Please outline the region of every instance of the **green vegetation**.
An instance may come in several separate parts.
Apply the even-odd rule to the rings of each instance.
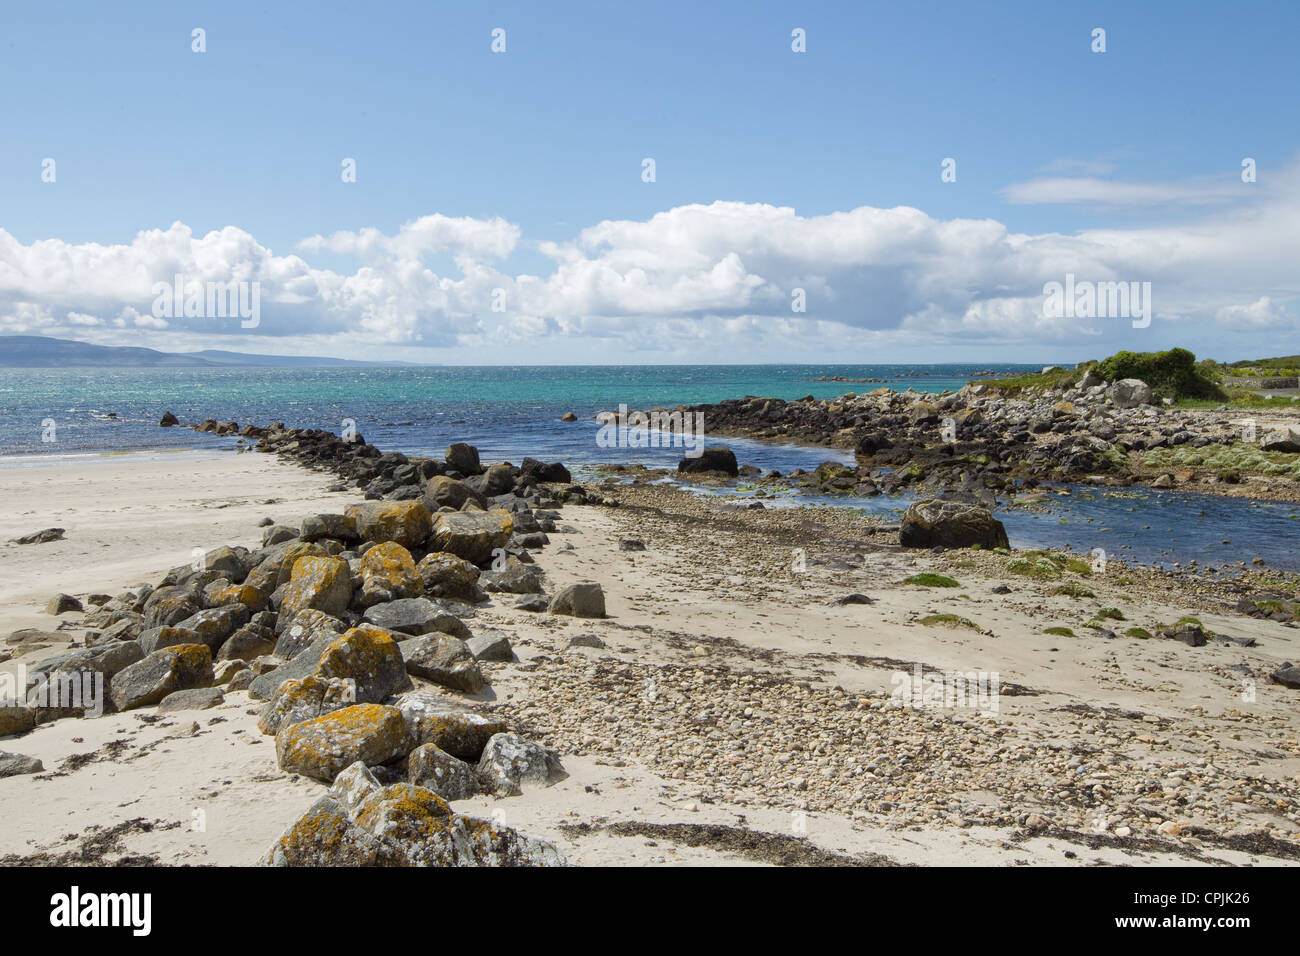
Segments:
[[[1255,474],[1300,479],[1300,454],[1262,451],[1255,443],[1240,442],[1229,445],[1214,443],[1196,449],[1186,445],[1151,450],[1142,457],[1144,467],[1165,470],[1203,468],[1212,471],[1224,480],[1230,480],[1234,474],[1239,481],[1242,474]]]
[[[1002,392],[1008,396],[1013,396],[1027,389],[1071,388],[1082,378],[1088,369],[1096,365],[1096,361],[1092,360],[1081,364],[1072,369],[1056,369],[1046,372],[1029,374],[999,379],[975,380],[970,384],[981,384]]]
[[[937,587],[954,588],[963,586],[958,582],[950,577],[938,574],[926,572],[908,577],[901,583],[905,584],[926,587]]]
[[[1090,598],[1095,597],[1094,592],[1089,588],[1075,582],[1068,582],[1054,588],[1051,593],[1054,595],[1066,596],[1078,598]]]
[[[1070,627],[1054,626],[1045,629],[1043,634],[1058,636],[1073,637],[1076,635]]]
[[[1112,607],[1106,607],[1099,610],[1096,615],[1097,618],[1123,621],[1126,619],[1124,615],[1119,609]]]
[[[1006,568],[1008,572],[1026,577],[1037,579],[1053,579],[1061,577],[1061,571],[1057,564],[1048,557],[1016,557],[1007,563]]]
[[[1177,399],[1181,398],[1226,399],[1227,395],[1222,389],[1215,376],[1214,363],[1197,363],[1195,355],[1186,349],[1175,348],[1161,352],[1141,352],[1121,351],[1099,363],[1096,372],[1108,381],[1131,378],[1146,381],[1157,397]]]
[[[1125,635],[1131,638],[1147,640],[1152,638],[1152,633],[1141,627],[1136,626],[1128,628],[1125,632]]]

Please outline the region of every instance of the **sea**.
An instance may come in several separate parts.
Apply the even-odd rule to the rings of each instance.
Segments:
[[[110,453],[177,449],[215,454],[234,453],[241,443],[182,427],[159,428],[159,418],[169,410],[184,423],[212,419],[264,426],[272,421],[340,433],[350,426],[383,450],[438,457],[453,441],[474,444],[486,461],[519,461],[526,456],[565,463],[580,477],[609,462],[671,468],[682,457],[681,447],[610,448],[597,441],[599,411],[702,404],[746,396],[827,398],[884,387],[932,393],[956,390],[975,377],[1040,371],[1039,365],[806,365],[387,367],[297,368],[0,369],[0,470],[60,456],[83,460]],[[1300,553],[1290,544],[1300,527],[1297,505],[1139,488],[1108,490],[1074,485],[1040,509],[999,508],[1014,548],[1067,547],[1082,553],[1098,550],[1132,563],[1230,568],[1259,557],[1269,566],[1300,572]],[[778,471],[809,470],[828,460],[853,462],[848,450],[724,438],[741,463]],[[897,519],[912,499],[907,495],[859,498],[793,496],[765,500],[766,507],[798,507],[813,504],[852,508],[874,518]],[[743,499],[754,494],[752,484],[742,477],[723,492]],[[570,411],[577,421],[560,421]]]

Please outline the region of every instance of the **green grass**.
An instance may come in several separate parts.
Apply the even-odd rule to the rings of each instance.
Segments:
[[[1239,442],[1229,445],[1214,443],[1195,449],[1187,445],[1149,450],[1142,458],[1143,465],[1152,469],[1165,470],[1205,468],[1219,474],[1231,472],[1238,475],[1253,474],[1300,479],[1300,453],[1266,452],[1253,443]]]
[[[1152,638],[1152,633],[1141,627],[1136,626],[1128,628],[1125,632],[1125,635],[1131,638],[1147,640]]]
[[[911,576],[903,580],[903,584],[925,587],[937,587],[954,588],[963,586],[951,577],[934,573],[927,572]]]
[[[931,614],[920,619],[919,623],[926,626],[938,626],[961,627],[979,630],[978,626],[967,618],[949,613]]]
[[[1107,607],[1099,610],[1096,615],[1097,618],[1122,621],[1126,619],[1124,615],[1119,609],[1111,607]]]
[[[1094,592],[1089,588],[1075,582],[1068,582],[1054,588],[1051,593],[1055,595],[1079,598],[1090,598],[1095,597]]]
[[[1045,629],[1044,634],[1057,636],[1074,637],[1075,633],[1071,628],[1062,626],[1053,626]]]
[[[1016,557],[1007,563],[1006,568],[1008,572],[1022,576],[1042,580],[1060,578],[1061,570],[1054,561],[1046,557],[1031,558],[1025,557]]]

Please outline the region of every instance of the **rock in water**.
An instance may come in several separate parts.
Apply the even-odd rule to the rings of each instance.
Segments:
[[[179,421],[173,413],[169,411],[166,411],[160,420],[159,427],[171,427],[179,425]]]
[[[446,449],[445,459],[447,467],[467,476],[476,475],[482,472],[478,450],[474,447],[464,443],[454,443]]]
[[[559,590],[550,601],[548,609],[551,613],[569,615],[586,618],[604,618],[606,613],[603,591],[598,583],[584,582],[569,585]]]
[[[962,548],[978,545],[984,548],[1008,548],[1009,543],[1004,526],[985,508],[969,503],[938,499],[926,499],[912,504],[904,514],[900,529],[900,545],[911,548]]]
[[[721,472],[733,477],[738,476],[738,466],[734,452],[727,447],[718,445],[704,448],[699,457],[685,457],[680,460],[677,471],[681,473]]]
[[[330,782],[344,769],[359,760],[369,766],[383,764],[404,756],[410,750],[410,741],[401,711],[396,708],[375,704],[359,704],[284,728],[276,736],[276,749],[279,765],[283,770]]]

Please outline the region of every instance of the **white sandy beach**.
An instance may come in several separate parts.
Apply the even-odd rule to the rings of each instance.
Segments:
[[[623,507],[564,506],[562,524],[573,526],[535,556],[554,586],[581,579],[602,583],[610,617],[595,621],[530,614],[496,599],[466,623],[509,633],[519,661],[486,665],[493,700],[509,704],[562,759],[569,777],[553,787],[506,799],[482,797],[454,804],[458,811],[490,817],[554,842],[577,864],[735,865],[773,861],[771,844],[730,845],[707,825],[797,840],[840,857],[874,854],[900,864],[1286,863],[1286,858],[1195,836],[1198,825],[1240,839],[1263,833],[1300,847],[1295,803],[1242,799],[1238,781],[1258,776],[1294,791],[1300,780],[1295,694],[1263,676],[1283,661],[1300,659],[1298,630],[1136,585],[1094,579],[1095,605],[1119,605],[1130,621],[1168,620],[1192,612],[1216,632],[1257,638],[1256,648],[1044,636],[1048,624],[1078,620],[1078,599],[1050,596],[1036,582],[1010,581],[1012,594],[995,597],[993,566],[872,544],[870,535],[810,552],[807,574],[789,570],[790,549],[757,526],[735,525],[719,501],[697,506],[715,511],[717,523],[655,507],[630,494]],[[44,724],[25,736],[0,740],[0,749],[42,759],[46,773],[0,779],[0,855],[66,854],[115,826],[121,830],[116,852],[152,855],[161,864],[251,865],[324,789],[320,783],[280,771],[273,740],[256,729],[261,703],[234,691],[216,709],[158,716],[152,709]],[[41,608],[55,594],[119,593],[220,544],[258,546],[262,517],[293,522],[308,514],[340,511],[357,496],[324,490],[334,479],[261,454],[138,453],[0,465],[0,541],[50,526],[67,529],[62,542],[0,546],[0,638],[25,627],[54,632],[59,623]],[[1137,815],[1122,784],[1148,777],[1166,792],[1189,786],[1185,813],[1124,834],[1102,813],[1075,839],[983,824],[977,808],[1015,802],[1014,769],[1074,756],[1125,820]],[[923,662],[929,670],[991,671],[1034,694],[1002,697],[996,715],[950,710],[885,714],[863,703],[889,694],[902,662]],[[716,736],[684,739],[686,722],[721,702],[693,692],[746,674],[771,676],[808,722],[758,706],[713,725],[725,738],[729,720],[747,724],[748,749],[727,751]],[[946,747],[924,753],[954,783],[948,812],[880,813],[877,797],[891,764],[870,761],[927,745],[931,732]],[[901,587],[902,577],[932,568],[962,579],[960,590]],[[80,639],[80,628],[66,626],[48,646],[0,666],[9,672]],[[861,727],[862,741],[821,739],[826,713]],[[916,619],[937,611],[961,614],[980,629],[922,626]],[[871,595],[873,605],[830,606],[831,599],[854,591]],[[1237,664],[1255,673],[1255,700],[1244,703]],[[925,789],[924,777],[907,776],[895,806]],[[638,698],[643,672],[659,674],[657,696]],[[568,648],[575,634],[596,634],[606,648]],[[840,552],[864,555],[856,567],[819,561]],[[620,551],[624,536],[644,540],[646,551]],[[1063,808],[1062,830],[1079,830]]]

